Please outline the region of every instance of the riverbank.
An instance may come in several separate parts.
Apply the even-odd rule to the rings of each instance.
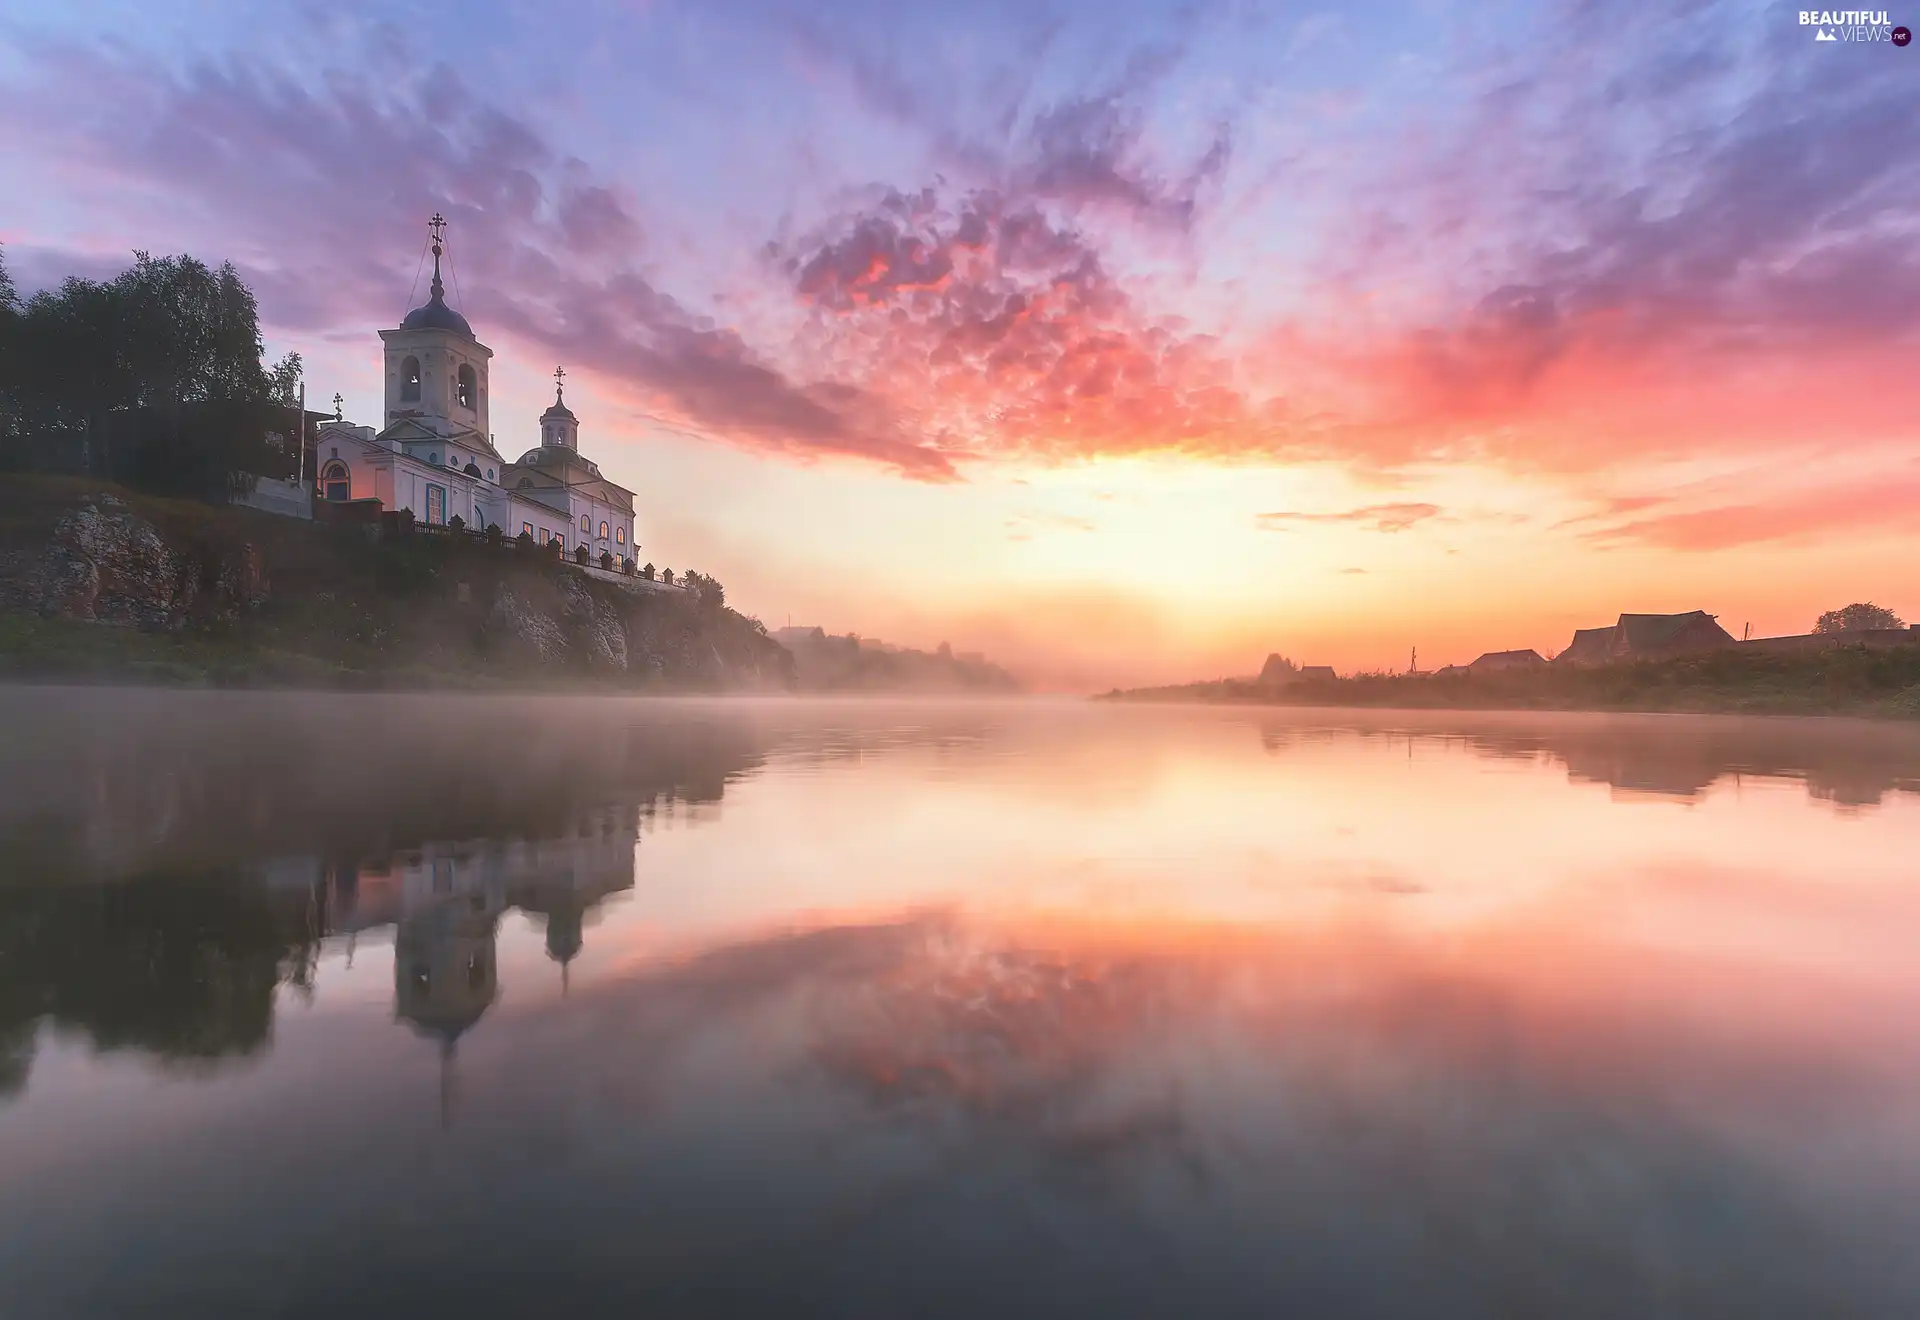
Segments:
[[[641,591],[523,547],[445,533],[376,537],[365,527],[336,527],[236,508],[142,495],[95,480],[11,475],[0,479],[0,679],[256,687],[652,690],[660,691],[787,690],[794,684],[793,658],[756,621],[697,595]]]
[[[1719,650],[1659,660],[1585,668],[1558,668],[1492,674],[1384,675],[1299,679],[1281,685],[1231,679],[1163,687],[1112,691],[1095,700],[1145,702],[1195,702],[1307,707],[1628,712],[1709,714],[1826,715],[1890,719],[1920,719],[1920,646],[1889,649],[1843,646],[1818,652],[1787,654]]]

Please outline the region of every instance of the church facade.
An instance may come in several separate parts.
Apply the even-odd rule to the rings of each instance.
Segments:
[[[597,465],[579,453],[579,421],[563,400],[564,371],[556,370],[556,402],[541,416],[539,444],[508,463],[496,447],[489,424],[491,349],[479,342],[466,318],[445,302],[441,270],[443,220],[436,214],[431,225],[434,272],[428,302],[409,312],[398,327],[379,331],[383,343],[385,404],[381,427],[356,425],[338,417],[319,426],[316,450],[317,499],[331,503],[378,502],[382,510],[409,510],[417,523],[482,531],[496,526],[507,539],[527,535],[540,546],[555,542],[570,556],[584,546],[593,562],[633,560],[638,549],[632,492],[603,476]]]

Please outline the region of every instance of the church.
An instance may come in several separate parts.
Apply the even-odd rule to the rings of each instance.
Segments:
[[[489,365],[493,351],[479,341],[466,318],[446,303],[441,268],[445,220],[436,213],[429,225],[434,267],[428,302],[408,313],[397,328],[383,329],[385,408],[380,428],[351,424],[341,417],[320,424],[316,446],[317,499],[339,505],[377,501],[381,511],[409,510],[416,523],[481,531],[497,526],[506,538],[529,537],[538,545],[556,542],[568,556],[584,547],[592,561],[630,562],[636,553],[633,493],[607,478],[579,450],[579,420],[564,402],[564,369],[555,369],[556,398],[540,419],[539,445],[509,464],[496,448],[489,426]]]

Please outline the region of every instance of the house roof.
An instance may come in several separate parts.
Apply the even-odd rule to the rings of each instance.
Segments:
[[[1576,629],[1572,640],[1556,659],[1560,661],[1577,660],[1603,660],[1609,658],[1617,632],[1615,624],[1600,627]]]
[[[1484,653],[1474,661],[1469,667],[1498,662],[1517,663],[1546,664],[1545,660],[1534,649],[1523,649]]]
[[[1620,614],[1617,626],[1619,639],[1631,650],[1655,649],[1672,644],[1685,630],[1703,623],[1714,632],[1730,641],[1732,636],[1719,627],[1714,617],[1700,610],[1677,614]]]

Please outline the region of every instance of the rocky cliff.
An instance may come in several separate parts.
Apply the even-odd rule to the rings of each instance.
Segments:
[[[382,540],[359,527],[330,527],[256,512],[144,497],[91,482],[7,476],[0,488],[0,672],[38,676],[169,677],[218,681],[400,685],[581,684],[674,689],[791,688],[793,658],[753,622],[724,607],[705,608],[687,596],[588,574],[539,552],[458,535],[415,535]]]

